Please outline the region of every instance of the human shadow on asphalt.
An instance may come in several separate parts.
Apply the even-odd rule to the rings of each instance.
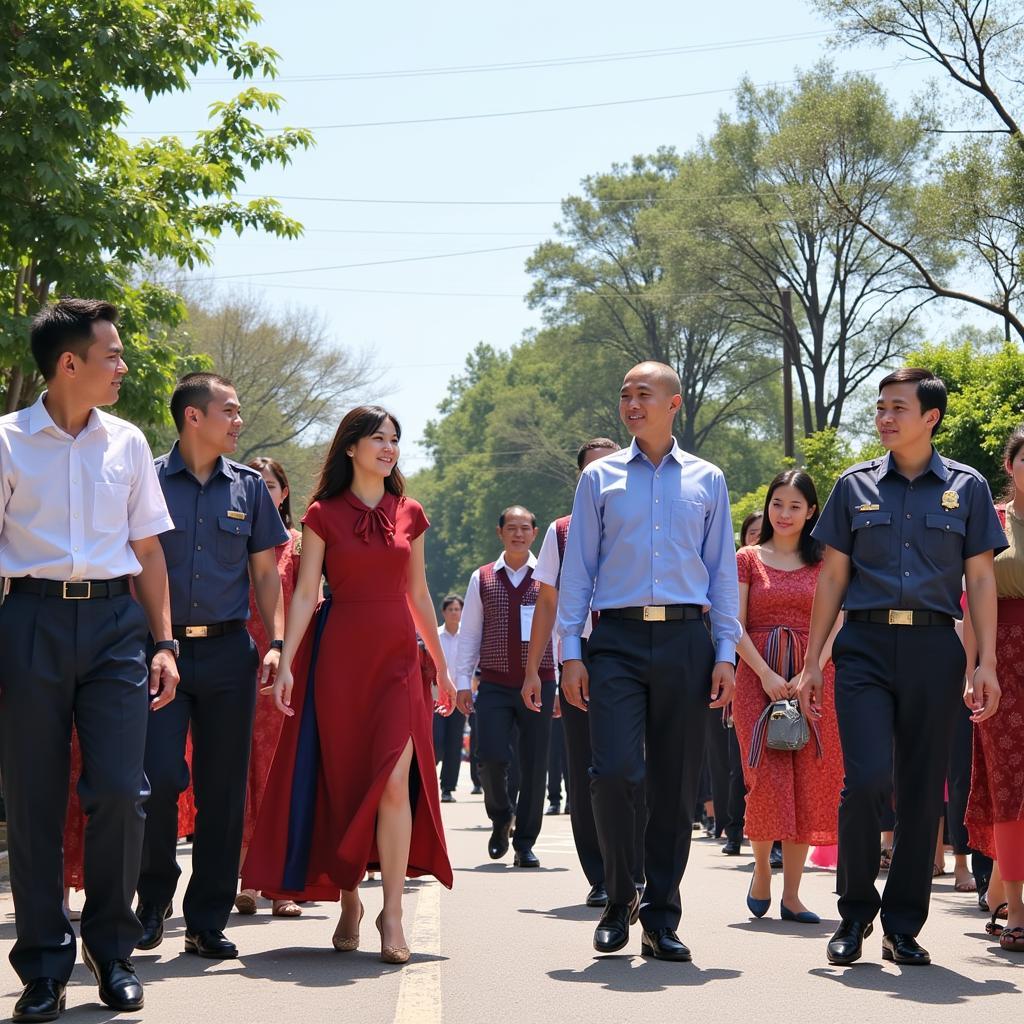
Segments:
[[[602,912],[602,907],[592,908],[582,904],[575,904],[569,906],[552,908],[545,910],[533,908],[519,908],[519,913],[539,916],[550,919],[579,922],[584,921],[597,922]]]
[[[795,922],[787,922],[780,919],[752,919],[747,921],[730,923],[727,927],[748,932],[791,937],[825,938],[832,935],[840,923],[838,919],[834,920],[823,919],[819,924],[814,925]]]
[[[887,993],[896,1000],[933,1005],[947,1005],[963,1003],[982,996],[1004,995],[1020,991],[1013,982],[995,979],[980,981],[933,963],[930,967],[910,967],[895,974],[884,970],[879,963],[860,963],[848,968],[825,967],[812,969],[808,973],[812,976],[835,982],[852,989]]]
[[[732,980],[741,976],[742,971],[718,968],[702,969],[694,963],[671,963],[630,955],[619,954],[596,957],[593,963],[582,970],[563,969],[547,972],[554,981],[595,984],[612,991],[635,993],[647,993],[665,991],[669,989],[695,987],[718,981]]]
[[[567,872],[569,869],[565,867],[547,867],[541,866],[537,868],[517,868],[510,862],[506,863],[500,862],[486,862],[475,866],[454,868],[454,872],[483,873],[521,873],[533,876],[546,874]]]

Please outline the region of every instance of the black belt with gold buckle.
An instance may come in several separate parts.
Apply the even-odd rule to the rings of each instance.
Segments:
[[[221,622],[203,625],[176,625],[172,627],[172,636],[176,639],[189,639],[212,638],[240,631],[246,628],[246,620],[228,620]]]
[[[14,577],[9,580],[9,590],[13,593],[24,593],[61,598],[65,600],[87,600],[120,596],[130,593],[130,582],[128,576],[107,580],[84,580],[60,581],[41,579],[30,577]]]
[[[621,608],[601,609],[599,615],[615,618],[649,622],[658,622],[702,619],[704,614],[703,607],[699,605],[684,604],[685,605],[641,606]]]
[[[924,610],[872,609],[870,610],[851,610],[846,613],[847,620],[899,626],[954,626],[954,617],[948,614]]]

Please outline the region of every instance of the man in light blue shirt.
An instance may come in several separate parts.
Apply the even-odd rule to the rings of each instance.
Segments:
[[[609,901],[593,939],[598,952],[614,952],[627,944],[630,924],[643,920],[642,954],[685,962],[691,954],[675,933],[681,916],[679,886],[687,861],[708,709],[725,707],[733,692],[735,647],[741,635],[734,541],[725,479],[718,468],[681,450],[671,432],[681,403],[679,375],[668,365],[646,361],[628,371],[620,393],[619,416],[635,440],[630,447],[589,465],[583,472],[576,492],[562,570],[558,617],[564,664],[560,689],[565,699],[590,714],[593,757],[591,789]],[[642,907],[634,887],[632,842],[635,790],[645,783],[649,813],[645,846],[646,888]],[[583,655],[580,641],[592,607],[601,614]]]

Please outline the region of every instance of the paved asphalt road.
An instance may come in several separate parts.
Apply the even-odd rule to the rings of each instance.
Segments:
[[[373,921],[381,905],[379,882],[364,885],[363,947],[355,954],[335,954],[329,946],[337,911],[332,904],[309,905],[298,921],[271,918],[268,905],[255,917],[232,916],[229,933],[243,951],[240,961],[213,963],[183,953],[181,916],[172,917],[163,946],[134,958],[146,988],[146,1009],[138,1015],[114,1015],[98,1002],[91,976],[79,962],[69,987],[66,1020],[86,1023],[143,1020],[153,1024],[320,1024],[476,1024],[502,1021],[607,1024],[704,1019],[736,1022],[767,1021],[945,1022],[1022,1020],[1024,957],[1004,953],[985,935],[973,897],[954,893],[950,877],[936,880],[931,918],[921,940],[931,949],[935,966],[902,970],[880,961],[879,934],[868,940],[864,961],[850,969],[831,968],[824,959],[824,943],[835,926],[834,873],[812,869],[806,879],[804,899],[825,918],[819,927],[782,923],[778,918],[779,877],[770,916],[755,922],[743,905],[750,873],[750,856],[725,858],[716,842],[696,838],[683,890],[684,920],[679,933],[695,952],[693,964],[679,965],[643,960],[639,954],[639,929],[622,954],[598,957],[590,945],[597,912],[580,905],[587,887],[575,860],[568,817],[546,818],[537,850],[543,868],[527,872],[487,860],[483,801],[462,790],[456,804],[443,806],[456,885],[450,894],[433,882],[410,882],[406,905],[407,936],[416,955],[404,969],[379,963]],[[9,1014],[20,987],[5,958],[14,937],[13,906],[6,890],[0,898],[0,943],[3,947],[0,1013]],[[188,847],[180,847],[182,866],[188,872]]]

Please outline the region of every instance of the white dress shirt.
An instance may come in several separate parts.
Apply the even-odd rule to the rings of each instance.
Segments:
[[[444,625],[438,628],[439,641],[448,667],[449,677],[456,671],[456,664],[459,636],[458,630],[453,634],[448,632]]]
[[[140,573],[141,566],[128,543],[174,529],[155,471],[152,453],[141,431],[135,425],[94,408],[85,427],[76,438],[56,426],[43,401],[44,394],[31,407],[0,417],[0,577],[33,577],[52,580],[109,579]]]
[[[456,686],[459,691],[472,689],[472,677],[478,665],[483,632],[483,607],[480,594],[479,569],[473,572],[466,593],[460,626],[457,653]],[[538,561],[531,552],[526,563],[518,569],[513,570],[505,564],[504,553],[493,563],[495,571],[504,568],[510,582],[514,588],[521,583],[528,570],[536,567]]]

